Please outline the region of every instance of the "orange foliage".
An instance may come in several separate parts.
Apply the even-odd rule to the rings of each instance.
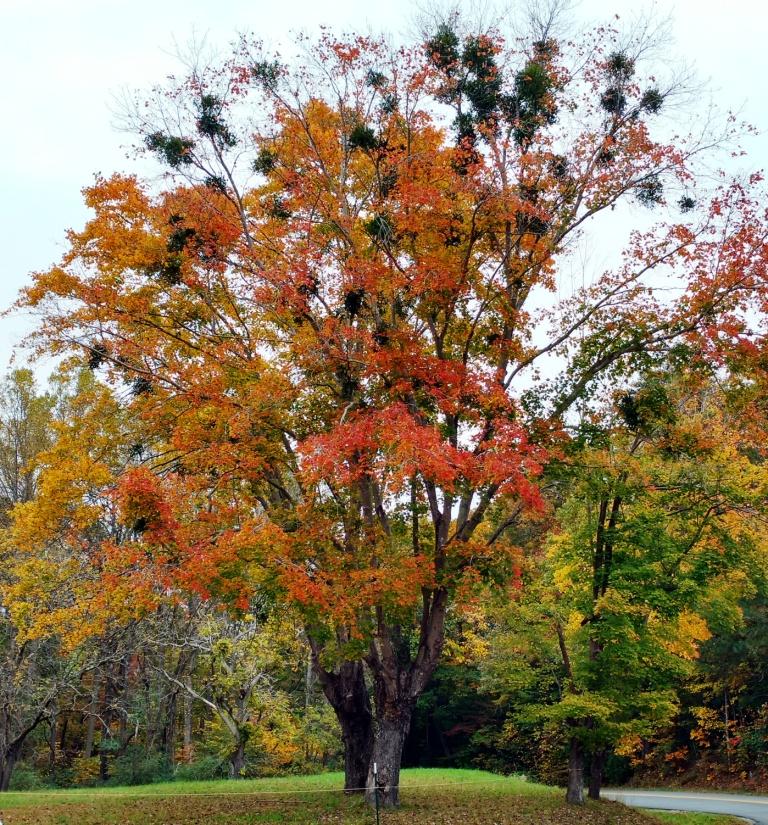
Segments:
[[[391,53],[376,39],[322,37],[308,65],[289,72],[243,50],[211,82],[195,77],[194,92],[213,92],[229,72],[221,118],[238,108],[257,113],[235,150],[216,123],[204,134],[199,119],[183,124],[195,137],[171,165],[185,172],[159,193],[130,175],[98,179],[84,194],[93,215],[82,231],[72,231],[62,265],[37,275],[19,303],[43,312],[40,348],[73,351],[104,369],[106,382],[131,389],[125,403],[150,448],[143,465],[119,470],[113,497],[129,535],[103,544],[103,576],[113,587],[126,577],[146,593],[191,589],[244,607],[255,587],[273,587],[316,623],[346,624],[353,634],[386,633],[386,617],[433,604],[444,610],[448,595],[467,594],[476,578],[510,569],[510,551],[485,529],[495,501],[506,496],[533,510],[541,506],[537,479],[562,434],[562,418],[595,378],[610,369],[632,371],[635,357],[683,338],[714,358],[744,339],[748,309],[765,291],[765,222],[751,183],[724,187],[695,220],[681,219],[632,236],[620,265],[583,290],[556,301],[559,266],[577,232],[662,170],[678,186],[693,185],[695,147],[655,141],[645,112],[613,120],[599,106],[609,43],[597,43],[577,83],[557,45],[521,58],[548,75],[537,121],[525,138],[519,118],[503,130],[490,119],[478,124],[473,138],[453,135],[453,122],[434,101],[449,99],[451,79],[422,48]],[[667,304],[652,291],[648,273],[675,281],[684,297]],[[553,117],[564,96],[580,112],[581,126]],[[565,364],[548,384],[535,371],[553,353]],[[236,154],[253,145],[256,176],[239,174]],[[481,59],[502,53],[504,43],[488,37],[477,43]],[[184,86],[167,98],[183,120]],[[531,384],[539,393],[539,406],[521,403]],[[530,296],[551,296],[542,311]]]

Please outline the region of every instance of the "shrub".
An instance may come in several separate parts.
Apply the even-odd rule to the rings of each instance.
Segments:
[[[72,768],[75,784],[82,786],[91,786],[97,784],[100,779],[100,758],[97,756],[87,757],[82,756],[72,759]]]
[[[194,781],[220,779],[228,777],[228,767],[226,761],[216,756],[207,756],[186,764],[181,764],[177,766],[174,777],[176,780],[185,781]]]
[[[119,756],[115,758],[110,767],[110,784],[119,785],[126,785],[149,784],[155,782],[170,781],[173,777],[173,773],[166,755],[158,752],[147,752],[141,745],[131,745]]]
[[[10,790],[15,791],[25,791],[38,790],[45,787],[46,783],[34,768],[23,763],[19,763],[15,768],[12,774],[10,785]]]

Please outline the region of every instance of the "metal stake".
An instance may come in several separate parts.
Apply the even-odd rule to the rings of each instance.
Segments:
[[[380,825],[379,802],[379,790],[378,775],[377,764],[375,761],[373,764],[374,788],[375,803],[376,817],[376,825]]]

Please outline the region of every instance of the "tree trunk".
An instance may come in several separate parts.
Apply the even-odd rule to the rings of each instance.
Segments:
[[[236,748],[231,754],[229,758],[229,774],[230,778],[240,778],[245,766],[245,740],[241,739],[238,743]]]
[[[176,736],[177,726],[177,708],[178,692],[174,691],[169,698],[167,704],[165,711],[165,719],[162,732],[162,743],[164,752],[170,766],[174,768],[175,762]]]
[[[0,756],[0,792],[8,791],[12,775],[17,758],[17,754],[14,750]]]
[[[109,727],[103,724],[101,742],[99,749],[99,777],[102,782],[106,782],[109,778],[109,765],[108,752],[106,748],[106,743],[109,738]]]
[[[128,729],[128,718],[127,707],[130,707],[131,697],[129,693],[128,670],[128,654],[124,654],[117,667],[116,696],[120,702],[118,709],[118,738],[120,746],[119,754],[122,754],[131,738]]]
[[[370,699],[364,676],[363,664],[359,661],[344,661],[331,671],[324,669],[319,662],[319,648],[310,640],[313,667],[321,684],[324,694],[334,711],[341,727],[345,753],[345,794],[362,793],[366,786],[373,749],[373,720]]]
[[[590,759],[590,766],[588,792],[589,799],[599,800],[603,779],[604,770],[607,758],[607,751],[604,749],[592,753]]]
[[[112,736],[111,725],[114,714],[114,699],[116,695],[115,682],[112,674],[108,672],[105,676],[104,689],[104,699],[101,720],[101,739],[99,749],[99,774],[102,782],[106,782],[109,778],[109,762],[107,746],[107,742],[111,740]]]
[[[379,806],[387,808],[396,807],[399,803],[399,780],[403,746],[410,727],[412,708],[410,703],[384,713],[376,722],[372,762],[369,769],[366,791],[366,801],[375,806],[377,792]],[[374,776],[374,763],[378,773]]]
[[[92,757],[95,735],[96,725],[99,709],[100,680],[97,672],[94,672],[89,707],[87,713],[86,730],[86,734],[83,752],[83,756],[88,759]]]
[[[28,722],[24,728],[14,735],[11,730],[12,718],[9,705],[5,706],[0,713],[0,792],[8,790],[13,771],[26,738],[46,719],[47,702],[38,711],[36,716]]]
[[[313,666],[312,655],[308,656],[305,677],[304,705],[305,713],[312,703],[313,695],[313,686],[317,677]]]
[[[52,706],[51,715],[49,721],[48,752],[48,769],[50,776],[54,772],[56,760],[56,748],[58,724],[58,706],[54,703]]]
[[[370,708],[368,714],[337,713],[337,717],[341,726],[345,753],[345,794],[357,794],[362,793],[366,785],[369,767],[373,752],[373,729]]]
[[[184,761],[188,762],[192,760],[193,722],[193,701],[191,695],[185,693],[183,701],[183,747]]]
[[[378,616],[378,632],[371,644],[366,661],[373,677],[376,716],[373,760],[378,770],[378,782],[374,780],[373,763],[370,768],[366,785],[366,800],[371,804],[375,804],[378,789],[378,803],[384,807],[393,807],[399,804],[399,778],[403,747],[408,733],[415,704],[427,685],[438,663],[444,640],[444,624],[447,602],[447,590],[423,590],[424,601],[419,642],[415,655],[411,654],[406,636],[399,625],[388,626],[381,611]]]
[[[59,731],[59,744],[58,746],[59,750],[62,754],[66,752],[67,738],[69,726],[70,716],[68,713],[63,719]]]
[[[568,784],[566,798],[567,802],[573,804],[584,804],[584,765],[585,759],[583,745],[576,737],[572,737],[570,743],[570,748],[568,770]]]

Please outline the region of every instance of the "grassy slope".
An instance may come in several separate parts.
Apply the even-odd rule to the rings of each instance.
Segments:
[[[343,779],[339,773],[316,776],[222,782],[182,782],[135,787],[6,794],[0,797],[0,817],[5,825],[198,825],[255,825],[259,823],[282,823],[293,825],[373,825],[376,819],[360,798],[347,798],[338,790]],[[405,771],[401,782],[403,807],[395,812],[382,812],[381,825],[570,825],[648,825],[659,822],[649,815],[611,802],[591,804],[582,809],[564,805],[561,791],[512,777],[504,778],[478,771],[422,769]],[[695,819],[679,819],[680,825],[723,825],[730,820],[709,818]]]

